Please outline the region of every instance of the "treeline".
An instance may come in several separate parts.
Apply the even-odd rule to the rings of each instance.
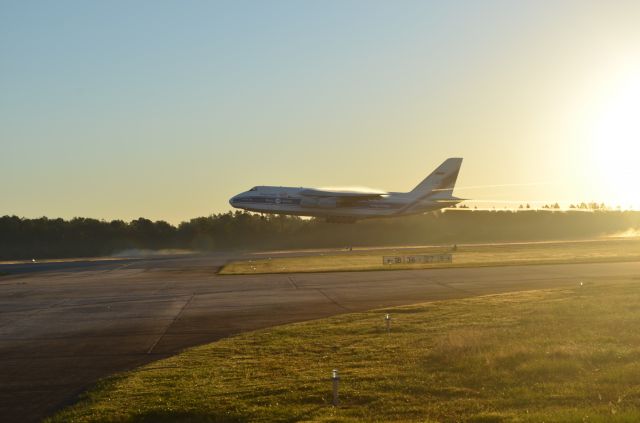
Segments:
[[[175,226],[163,221],[153,221],[142,218],[127,222],[119,220],[107,221],[85,218],[75,218],[70,220],[42,218],[29,219],[12,216],[0,217],[0,260],[42,258],[82,257],[109,255],[132,249],[156,250],[163,249],[184,249],[204,251],[269,249],[276,248],[301,248],[450,243],[577,239],[591,238],[640,228],[640,212],[628,211],[542,211],[538,210],[508,211],[452,210],[402,218],[364,221],[354,224],[329,224],[317,219],[309,220],[284,216],[263,216],[242,212],[219,214],[192,219]]]

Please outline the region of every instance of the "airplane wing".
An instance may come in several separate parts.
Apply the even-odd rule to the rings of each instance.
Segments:
[[[389,194],[385,192],[368,192],[360,191],[338,190],[305,189],[305,190],[300,191],[300,195],[308,197],[318,197],[323,198],[330,197],[340,199],[347,199],[360,200],[380,198]]]

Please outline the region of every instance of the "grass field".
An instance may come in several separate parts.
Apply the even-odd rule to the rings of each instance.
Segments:
[[[392,249],[383,249],[343,252],[328,252],[320,254],[297,257],[274,257],[230,262],[220,270],[220,274],[253,274],[343,271],[388,270],[445,267],[466,267],[532,264],[627,261],[640,259],[640,240],[636,239],[610,240],[508,244],[462,245],[453,254],[453,263],[383,265],[382,260],[383,255],[404,255],[435,254],[445,252],[452,252],[451,246]]]
[[[80,402],[51,418],[50,422],[89,421],[157,422],[180,421],[196,422],[293,421],[460,421],[483,422],[633,422],[640,419],[640,277],[630,280],[577,283],[575,289],[535,291],[445,301],[360,313],[260,330],[185,351],[178,355],[107,379],[82,397]],[[341,407],[332,407],[330,373],[334,367],[341,373]],[[385,312],[392,313],[392,331],[386,334],[383,318]]]

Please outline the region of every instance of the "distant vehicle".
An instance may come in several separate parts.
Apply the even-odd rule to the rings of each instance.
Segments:
[[[361,219],[403,216],[422,213],[452,206],[465,200],[452,196],[463,158],[449,158],[411,191],[406,193],[351,190],[342,190],[265,186],[258,186],[232,197],[229,202],[233,207],[255,212],[276,214],[306,216],[325,218],[327,222],[344,223],[353,223]]]

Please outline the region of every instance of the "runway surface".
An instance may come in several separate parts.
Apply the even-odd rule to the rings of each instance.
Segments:
[[[212,341],[244,331],[280,324],[324,317],[347,312],[436,300],[539,288],[575,286],[581,281],[631,279],[640,281],[640,262],[624,263],[527,266],[307,274],[279,275],[218,276],[215,271],[231,257],[227,255],[208,255],[82,263],[33,267],[22,264],[18,275],[0,277],[0,422],[37,421],[64,405],[73,402],[77,395],[102,377],[174,354],[184,348]]]

